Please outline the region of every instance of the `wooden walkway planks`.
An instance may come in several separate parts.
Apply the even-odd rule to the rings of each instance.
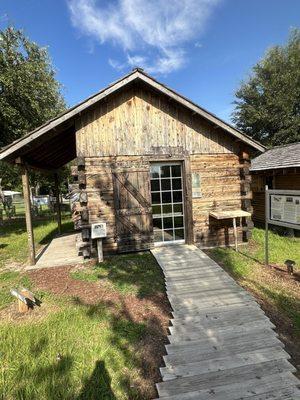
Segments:
[[[173,310],[172,315],[169,340],[170,344],[166,345],[165,367],[161,368],[162,382],[156,385],[160,400],[277,400],[300,400],[300,382],[293,374],[295,369],[289,361],[289,355],[273,330],[274,326],[261,309],[253,297],[238,285],[221,267],[195,246],[191,245],[174,245],[152,249],[152,253],[164,272],[167,294]]]
[[[82,256],[78,256],[78,251],[76,247],[76,233],[70,233],[55,237],[43,250],[39,256],[35,266],[31,266],[26,268],[27,270],[36,269],[57,267],[71,265],[75,265],[80,264],[85,262]]]

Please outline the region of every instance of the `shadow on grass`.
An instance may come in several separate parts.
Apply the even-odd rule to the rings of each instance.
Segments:
[[[93,372],[89,378],[84,381],[82,390],[76,400],[105,400],[103,399],[112,400],[117,400],[112,390],[111,385],[111,379],[105,366],[105,361],[97,361],[94,368]]]
[[[97,304],[90,305],[83,302],[78,298],[74,299],[76,305],[84,308],[86,314],[89,318],[103,320],[103,315],[105,315],[105,322],[109,324],[111,334],[108,339],[110,344],[117,352],[119,356],[123,359],[124,365],[128,365],[128,370],[127,368],[122,371],[118,378],[121,387],[129,399],[138,399],[142,400],[154,398],[156,395],[154,383],[160,380],[158,367],[162,360],[161,356],[164,352],[164,346],[166,339],[161,321],[155,315],[151,315],[145,322],[137,322],[134,310],[128,308],[127,304],[123,299],[117,305],[111,301],[102,301]],[[131,374],[132,372],[130,366],[134,366],[134,369],[138,369],[141,380],[137,384]],[[114,397],[100,397],[94,399],[114,399]],[[111,360],[110,368],[113,368],[114,362]],[[86,398],[84,397],[78,397],[82,400]],[[88,399],[95,397],[86,397]]]
[[[69,221],[62,221],[61,234],[64,234],[69,233],[74,231],[74,224],[73,222],[68,220]],[[58,230],[59,229],[55,228],[52,230],[45,236],[43,238],[39,243],[42,244],[48,244],[54,237],[58,235]]]
[[[263,294],[266,300],[269,304],[273,303],[275,306],[277,308],[284,312],[293,322],[293,329],[296,334],[300,335],[300,300],[289,294],[284,292],[276,291],[271,288],[261,284],[256,281],[251,280],[249,281],[258,292]]]
[[[58,357],[57,361],[46,367],[37,368],[30,372],[26,371],[27,376],[38,386],[43,386],[44,395],[43,399],[48,400],[58,399],[65,400],[117,400],[111,387],[111,378],[105,366],[105,362],[101,360],[97,360],[93,371],[91,375],[83,380],[82,387],[78,396],[75,394],[72,382],[72,369],[74,365],[73,357],[67,355]],[[42,338],[32,350],[32,354],[35,356],[42,352],[42,348],[46,343],[47,339]],[[28,398],[27,386],[21,386],[17,392],[17,398],[24,399]],[[31,400],[38,400],[31,391],[30,396]],[[23,373],[21,366],[19,372]]]
[[[164,280],[162,272],[151,254],[147,252],[148,253],[139,253],[113,256],[109,258],[102,264],[97,265],[94,269],[95,273],[100,280],[105,279],[109,281],[120,291],[124,293],[130,293],[134,288],[138,298],[143,298],[164,292]]]

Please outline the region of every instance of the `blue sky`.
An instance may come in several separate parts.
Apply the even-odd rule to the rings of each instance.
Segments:
[[[0,25],[2,29],[10,24],[23,29],[30,38],[42,46],[47,46],[57,73],[57,78],[64,86],[63,93],[69,106],[74,105],[107,85],[132,69],[133,66],[141,66],[159,80],[225,120],[230,120],[230,114],[233,108],[234,93],[242,80],[247,78],[252,66],[261,58],[269,47],[286,41],[291,27],[300,27],[300,0],[117,0],[0,0]]]

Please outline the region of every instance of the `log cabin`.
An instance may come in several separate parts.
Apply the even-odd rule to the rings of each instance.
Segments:
[[[262,145],[211,113],[151,77],[139,67],[91,97],[41,126],[5,148],[0,152],[0,159],[12,163],[18,163],[22,169],[24,193],[28,192],[28,167],[54,172],[64,165],[74,160],[71,170],[76,181],[71,187],[73,203],[72,208],[75,227],[81,234],[80,245],[85,255],[89,256],[95,245],[91,239],[90,231],[92,223],[103,222],[107,223],[107,236],[103,242],[104,253],[126,252],[149,249],[155,245],[163,245],[177,243],[196,243],[199,247],[224,246],[248,240],[252,224],[251,217],[250,158],[266,150]],[[32,233],[29,211],[27,215],[29,238]]]
[[[289,144],[282,146],[277,146],[254,158],[251,163],[252,186],[253,198],[252,202],[253,208],[253,221],[258,224],[261,224],[265,222],[265,188],[267,184],[269,189],[294,190],[300,190],[300,142],[297,143]]]

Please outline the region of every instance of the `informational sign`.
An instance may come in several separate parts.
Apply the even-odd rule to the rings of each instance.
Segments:
[[[268,186],[266,186],[265,191],[265,264],[269,266],[269,242],[268,238],[269,224],[300,230],[300,190],[286,190],[268,189]]]
[[[300,196],[284,195],[274,194],[270,194],[270,219],[275,221],[279,221],[294,224],[300,224]]]
[[[92,239],[96,239],[103,238],[107,236],[106,223],[93,223],[91,227],[91,235]]]
[[[266,215],[268,223],[276,225],[283,226],[296,229],[300,229],[300,191],[294,190],[289,191],[287,190],[266,190]]]

